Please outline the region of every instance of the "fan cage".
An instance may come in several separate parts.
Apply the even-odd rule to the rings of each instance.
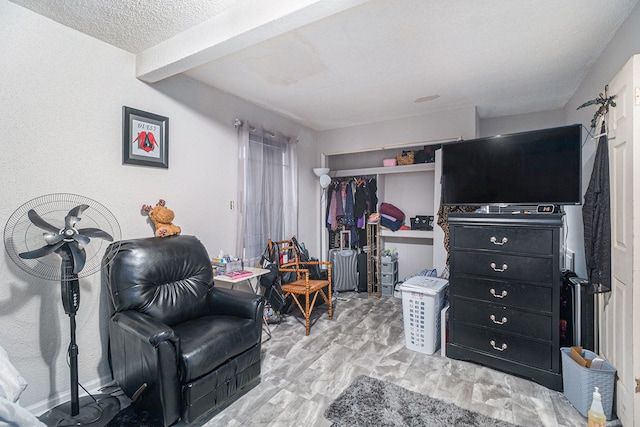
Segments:
[[[27,215],[31,208],[50,224],[64,229],[64,223],[65,217],[71,209],[83,204],[90,206],[81,214],[77,227],[81,229],[92,227],[101,229],[111,235],[115,243],[99,238],[92,238],[89,244],[84,247],[86,254],[86,260],[84,268],[76,275],[77,279],[87,277],[97,272],[103,267],[102,263],[103,255],[108,255],[109,260],[118,249],[121,237],[119,224],[114,215],[102,204],[92,199],[80,195],[65,193],[54,193],[35,198],[23,204],[11,215],[5,226],[4,233],[4,243],[7,254],[19,268],[33,276],[48,280],[59,281],[65,279],[61,273],[61,257],[54,252],[40,258],[26,259],[20,257],[20,253],[31,251],[46,245],[43,235],[45,231],[33,224]]]

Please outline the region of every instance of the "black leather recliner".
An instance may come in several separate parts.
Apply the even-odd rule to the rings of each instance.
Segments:
[[[243,388],[247,389],[259,381],[263,308],[264,304],[262,297],[250,293],[214,287],[211,263],[206,250],[199,240],[192,236],[174,236],[165,238],[156,237],[130,240],[114,243],[120,248],[110,260],[105,257],[105,279],[110,299],[110,315],[109,330],[111,363],[115,380],[130,399],[145,383],[146,387],[136,401],[136,406],[158,416],[166,427],[180,420],[191,423],[219,408],[237,396]]]

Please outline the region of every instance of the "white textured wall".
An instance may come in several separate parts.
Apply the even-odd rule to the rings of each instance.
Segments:
[[[581,123],[590,130],[590,123],[598,106],[592,106],[576,110],[582,103],[596,98],[600,92],[604,92],[605,87],[633,55],[640,53],[640,39],[638,30],[640,26],[640,5],[637,5],[612,39],[603,53],[591,67],[589,72],[564,108],[566,123]],[[567,210],[567,221],[576,231],[568,236],[568,247],[576,252],[576,273],[582,277],[586,277],[586,268],[583,232],[582,211],[580,207],[573,207]],[[596,145],[596,141],[588,137],[583,147],[583,194],[587,188],[593,167]],[[582,136],[587,136],[585,131]]]
[[[602,54],[591,67],[589,72],[563,109],[522,115],[481,120],[480,127],[482,136],[525,131],[540,128],[580,123],[590,130],[590,122],[598,106],[592,106],[577,110],[578,106],[589,100],[595,99],[629,59],[632,55],[640,53],[640,37],[638,37],[638,28],[640,28],[640,5],[638,5],[624,22]],[[575,253],[575,272],[581,277],[586,277],[586,269],[584,247],[584,238],[581,206],[565,206],[567,233],[566,239],[567,248]],[[583,129],[584,142],[582,156],[583,169],[582,174],[582,192],[586,191],[593,167],[596,145],[596,141],[587,136],[587,131]]]
[[[316,180],[311,171],[316,157],[314,132],[227,94],[207,88],[187,78],[174,78],[152,86],[135,79],[134,56],[58,24],[4,0],[0,0],[0,44],[3,50],[0,65],[0,222],[2,228],[13,211],[28,200],[47,193],[64,192],[79,194],[97,200],[112,211],[120,223],[123,239],[152,236],[152,229],[140,212],[141,204],[154,204],[162,197],[176,213],[175,223],[181,226],[184,234],[197,235],[211,253],[235,249],[236,212],[229,209],[230,201],[236,199],[236,132],[232,125],[233,118],[245,119],[299,138],[301,195],[316,194]],[[60,303],[59,284],[36,279],[16,268],[3,249],[0,255],[0,343],[29,384],[20,402],[38,414],[59,396],[67,400],[69,368],[66,363],[69,323]],[[77,317],[80,370],[80,381],[91,388],[110,379],[106,359],[106,302],[101,292],[100,275],[81,280],[81,306]],[[122,109],[125,105],[169,117],[169,170],[122,164]],[[300,231],[313,239],[319,219],[317,205],[302,202]]]
[[[325,131],[320,132],[318,138],[318,150],[322,153],[339,153],[349,151],[355,151],[373,147],[379,147],[394,144],[418,142],[422,141],[462,137],[466,139],[474,138],[476,134],[476,118],[475,107],[471,107],[411,117]]]
[[[522,132],[533,130],[540,129],[564,126],[566,124],[564,120],[564,114],[561,108],[556,110],[495,118],[480,120],[480,132],[479,137],[488,137],[503,134]]]

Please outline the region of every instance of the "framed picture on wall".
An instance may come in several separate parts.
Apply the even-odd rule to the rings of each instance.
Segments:
[[[168,168],[168,146],[169,142],[168,133],[169,118],[125,106],[123,108],[123,164],[130,164],[163,168]]]

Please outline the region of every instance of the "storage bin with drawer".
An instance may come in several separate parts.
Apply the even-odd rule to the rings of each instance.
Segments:
[[[450,341],[447,347],[447,356],[475,362],[531,379],[555,390],[562,390],[562,383],[559,344],[559,310],[560,262],[559,247],[563,214],[474,214],[451,214],[449,218],[450,232]]]
[[[393,291],[393,286],[397,283],[398,279],[398,261],[396,257],[392,257],[389,261],[382,260],[381,265],[381,283],[383,286],[383,292],[385,286],[389,288],[390,292],[385,293],[385,295],[392,295]]]

